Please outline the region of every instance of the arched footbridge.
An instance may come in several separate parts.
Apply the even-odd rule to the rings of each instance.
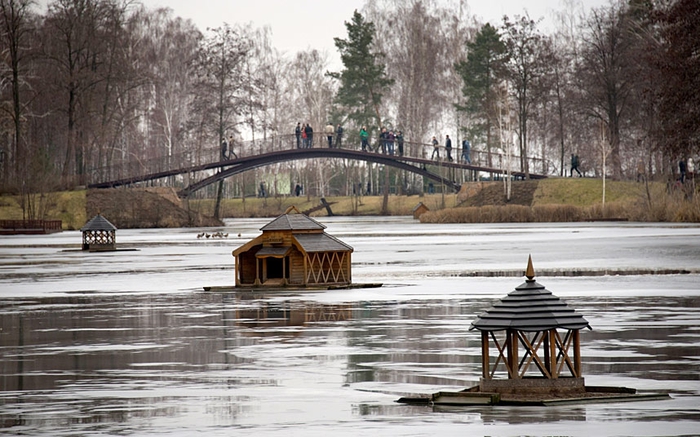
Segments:
[[[463,163],[404,156],[337,148],[303,148],[281,150],[228,160],[221,160],[199,165],[174,168],[169,170],[158,171],[101,182],[88,183],[88,188],[109,188],[139,183],[178,175],[187,174],[211,170],[219,170],[215,174],[193,183],[179,191],[180,197],[186,197],[198,190],[224,179],[253,169],[277,163],[290,161],[320,158],[335,158],[369,162],[393,167],[420,175],[459,192],[460,185],[442,175],[441,169],[455,168],[501,175],[506,174],[505,170]],[[511,175],[515,177],[524,177],[525,173],[517,171],[511,171]],[[545,178],[547,176],[530,173],[529,177],[535,179]]]

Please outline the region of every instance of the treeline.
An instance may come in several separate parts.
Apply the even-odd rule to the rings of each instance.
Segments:
[[[194,164],[232,134],[236,140],[260,140],[292,134],[296,122],[311,123],[318,133],[328,122],[344,124],[347,144],[354,144],[361,124],[367,124],[375,139],[381,126],[402,130],[407,141],[422,142],[449,134],[457,144],[468,138],[474,150],[519,155],[522,171],[529,172],[527,156],[539,157],[550,174],[565,174],[570,154],[578,154],[587,173],[601,175],[604,159],[608,174],[615,178],[672,175],[679,160],[698,153],[700,93],[700,3],[696,0],[630,0],[587,11],[572,0],[555,18],[553,28],[546,34],[539,21],[527,16],[504,17],[501,23],[480,24],[469,12],[466,0],[368,0],[359,17],[348,17],[348,39],[335,41],[344,61],[341,71],[329,72],[329,54],[312,49],[292,54],[278,52],[270,43],[270,29],[237,24],[202,30],[166,9],[150,10],[136,2],[123,0],[52,0],[42,12],[32,0],[0,0],[0,180],[3,192],[37,193],[85,184],[88,175],[108,169],[115,162],[140,162],[168,156],[184,156]],[[352,88],[358,55],[377,68],[372,90]],[[334,166],[305,167],[294,167],[297,180],[336,178]],[[353,54],[353,26],[371,30],[364,54]],[[347,101],[359,92],[370,96],[357,109]],[[352,167],[353,183],[364,170]],[[337,172],[349,172],[347,165],[337,165]]]

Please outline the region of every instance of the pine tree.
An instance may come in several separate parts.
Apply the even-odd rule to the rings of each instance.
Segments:
[[[359,126],[372,126],[371,119],[375,119],[377,129],[382,127],[382,118],[380,108],[383,91],[394,83],[393,79],[388,78],[385,71],[385,66],[382,62],[384,54],[372,51],[372,45],[375,34],[375,25],[367,20],[355,9],[351,22],[345,22],[348,33],[348,39],[334,38],[335,44],[339,51],[345,68],[339,73],[329,73],[331,77],[340,80],[340,87],[335,101],[348,112],[348,118],[353,121]],[[383,216],[388,213],[389,172],[385,167],[382,212]]]
[[[491,133],[497,117],[498,90],[499,78],[503,72],[506,48],[497,30],[491,24],[486,24],[481,28],[474,41],[467,43],[467,59],[454,65],[463,80],[462,94],[466,97],[466,103],[458,108],[478,120],[468,134],[473,137],[485,137],[489,159],[492,144]]]
[[[367,21],[356,9],[350,22],[344,22],[348,32],[348,39],[334,38],[335,44],[340,53],[344,68],[341,72],[328,74],[341,82],[336,98],[336,102],[348,111],[348,118],[356,122],[358,126],[364,125],[381,127],[382,123],[380,108],[383,92],[393,84],[393,80],[387,77],[384,64],[382,62],[383,54],[371,51],[375,33],[375,24]],[[376,123],[371,123],[373,118]]]

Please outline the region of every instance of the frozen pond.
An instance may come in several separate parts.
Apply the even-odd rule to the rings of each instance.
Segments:
[[[409,218],[333,218],[320,218],[330,234],[353,246],[353,281],[385,283],[382,288],[312,292],[205,292],[202,287],[234,284],[232,250],[260,234],[259,229],[271,219],[230,220],[222,230],[230,235],[224,239],[197,239],[198,229],[117,230],[117,246],[136,250],[97,254],[81,252],[79,231],[43,236],[0,236],[0,435],[83,436],[101,435],[182,436],[472,435],[667,436],[700,435],[700,225],[605,223],[486,225],[421,224]],[[476,385],[481,374],[480,335],[468,329],[478,314],[522,283],[528,255],[532,255],[538,282],[571,305],[589,321],[594,330],[581,332],[583,367],[586,384],[633,387],[641,392],[668,391],[673,398],[664,401],[539,407],[471,407],[458,409],[406,406],[395,402],[402,394],[456,390]]]

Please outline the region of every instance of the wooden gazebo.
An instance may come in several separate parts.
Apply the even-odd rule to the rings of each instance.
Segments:
[[[82,236],[82,250],[98,251],[101,250],[116,250],[116,227],[99,213],[90,220],[81,228]]]
[[[353,248],[334,237],[325,233],[325,226],[298,211],[294,206],[285,213],[261,228],[261,235],[233,251],[235,259],[235,283],[237,287],[272,286],[300,286],[345,285],[351,284],[351,256]]]
[[[480,315],[470,328],[481,331],[482,365],[481,391],[514,394],[534,393],[567,394],[586,391],[581,370],[580,329],[591,328],[588,322],[565,303],[536,281],[531,258],[529,258],[526,273],[527,280],[486,312]],[[504,366],[508,380],[494,379],[500,363]],[[497,353],[496,361],[491,363],[490,344],[495,346]]]

